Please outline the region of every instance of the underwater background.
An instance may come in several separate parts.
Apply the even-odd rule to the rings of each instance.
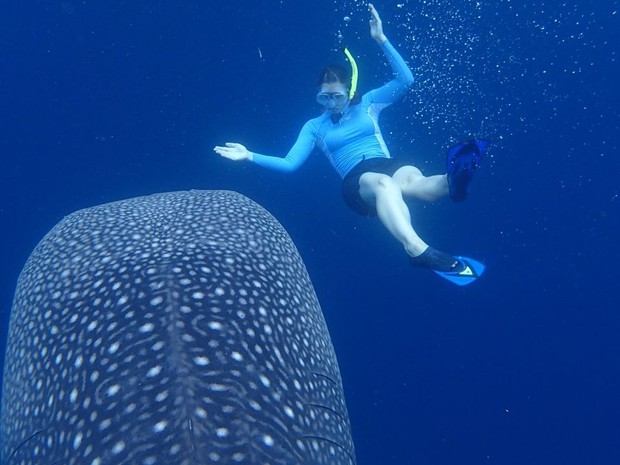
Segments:
[[[382,113],[382,130],[393,157],[407,157],[427,174],[444,173],[444,155],[449,145],[472,136],[488,138],[492,144],[465,203],[411,203],[414,224],[424,239],[438,249],[479,259],[488,266],[484,277],[462,289],[427,271],[411,268],[402,249],[375,220],[358,217],[341,202],[339,177],[318,151],[297,172],[284,174],[222,159],[211,148],[232,140],[260,153],[285,156],[304,122],[320,112],[314,100],[318,71],[329,62],[345,62],[341,47],[348,46],[358,61],[362,93],[390,79],[389,68],[369,34],[367,4],[355,0],[203,1],[5,1],[0,16],[0,261],[0,347],[4,347],[12,297],[19,272],[35,245],[61,218],[78,209],[139,195],[185,189],[228,189],[241,192],[267,208],[288,230],[304,259],[327,320],[340,362],[359,464],[583,464],[620,463],[620,313],[618,299],[620,220],[620,127],[619,1],[452,0],[376,1],[386,34],[412,68],[417,81],[407,97]]]

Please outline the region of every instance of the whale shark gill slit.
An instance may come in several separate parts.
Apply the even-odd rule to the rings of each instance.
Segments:
[[[15,457],[15,456],[18,452],[25,444],[33,439],[38,435],[42,433],[43,433],[44,430],[39,430],[33,433],[25,439],[16,447],[14,449],[10,454],[9,456],[9,460],[10,460]]]

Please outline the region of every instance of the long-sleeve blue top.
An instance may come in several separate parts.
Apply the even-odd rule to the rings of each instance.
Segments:
[[[413,75],[401,56],[387,40],[380,44],[394,73],[394,79],[379,88],[374,89],[363,95],[359,104],[348,106],[339,122],[333,124],[329,111],[325,112],[320,116],[309,121],[304,125],[294,145],[284,158],[253,153],[253,162],[264,167],[287,172],[296,170],[308,157],[316,147],[320,148],[342,178],[361,161],[372,158],[391,158],[378,124],[379,114],[383,109],[402,97],[413,83]]]

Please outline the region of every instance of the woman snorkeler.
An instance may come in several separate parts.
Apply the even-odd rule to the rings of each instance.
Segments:
[[[370,35],[382,49],[395,77],[390,82],[361,96],[356,93],[357,76],[355,62],[346,49],[345,50],[353,69],[353,77],[342,66],[329,66],[322,70],[318,84],[317,102],[323,107],[323,113],[305,124],[292,148],[284,158],[264,155],[252,152],[239,143],[229,143],[213,148],[220,156],[236,161],[246,160],[267,168],[285,172],[296,170],[317,147],[325,154],[342,179],[342,189],[344,200],[350,208],[361,215],[378,217],[387,230],[402,244],[413,265],[429,268],[461,285],[471,282],[483,271],[483,265],[466,257],[455,257],[430,247],[412,228],[410,211],[404,200],[415,198],[428,201],[435,201],[448,195],[456,202],[466,199],[469,184],[488,143],[482,140],[471,140],[450,148],[447,158],[447,175],[424,176],[417,167],[390,156],[379,127],[378,118],[381,111],[405,95],[414,82],[412,72],[384,34],[381,19],[373,5],[369,3],[370,21]]]

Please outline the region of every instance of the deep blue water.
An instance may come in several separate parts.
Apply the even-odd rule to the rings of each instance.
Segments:
[[[619,94],[619,1],[423,1],[377,2],[386,33],[413,68],[417,83],[408,97],[382,113],[382,128],[393,156],[409,157],[429,175],[442,172],[444,151],[453,142],[469,136],[487,136],[493,143],[466,203],[411,204],[415,225],[426,240],[439,249],[482,259],[489,267],[483,279],[461,290],[428,272],[410,268],[403,252],[376,221],[357,217],[341,203],[338,177],[318,152],[298,172],[285,175],[215,157],[212,146],[236,140],[259,152],[284,156],[304,122],[318,113],[314,99],[316,74],[328,61],[343,60],[338,48],[347,44],[359,60],[361,91],[380,85],[390,76],[378,48],[368,36],[365,4],[354,0],[182,2],[143,1],[95,2],[7,1],[0,16],[0,217],[2,221],[0,303],[3,339],[17,277],[32,248],[57,221],[76,209],[138,195],[181,189],[235,189],[268,208],[289,231],[306,263],[324,311],[340,361],[360,465],[393,464],[591,464],[620,462],[620,320],[617,300],[620,224]]]

